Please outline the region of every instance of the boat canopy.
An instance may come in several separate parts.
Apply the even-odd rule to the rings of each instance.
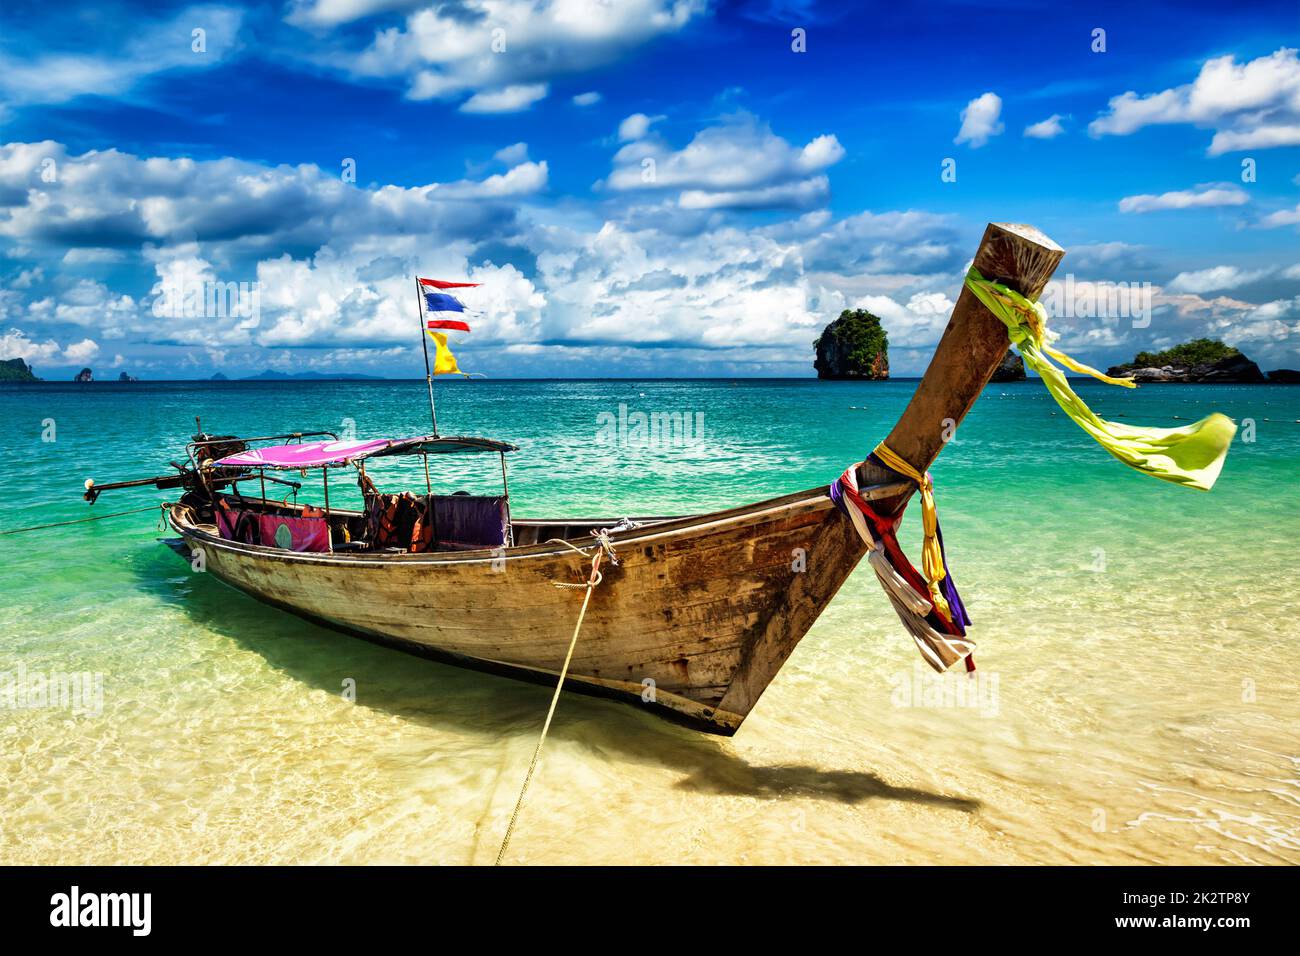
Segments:
[[[504,453],[518,450],[516,445],[491,439],[461,436],[457,437],[421,436],[412,438],[306,442],[255,448],[219,459],[213,464],[225,467],[296,469],[342,465],[372,457],[414,454],[434,454],[481,451]]]

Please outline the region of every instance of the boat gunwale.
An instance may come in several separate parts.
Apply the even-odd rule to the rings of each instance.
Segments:
[[[214,545],[222,550],[258,558],[266,558],[295,563],[359,567],[463,564],[567,555],[575,548],[582,549],[598,546],[598,538],[590,534],[568,539],[564,545],[541,542],[520,547],[475,549],[470,551],[396,554],[353,552],[309,553],[232,541],[207,531],[194,522],[184,522],[177,516],[180,508],[190,508],[179,501],[168,505],[168,522],[176,532]],[[727,509],[675,518],[638,528],[610,533],[609,538],[614,545],[640,545],[660,539],[732,524],[739,524],[783,511],[820,511],[835,507],[826,485]],[[914,487],[909,480],[867,486],[859,492],[869,500],[893,497]],[[544,519],[562,525],[585,523],[581,520]],[[526,519],[517,519],[518,524],[529,524]]]

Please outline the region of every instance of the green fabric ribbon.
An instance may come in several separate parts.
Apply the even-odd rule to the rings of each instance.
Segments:
[[[1071,369],[1113,384],[1134,387],[1132,380],[1112,378],[1078,362],[1051,346],[1056,337],[1047,327],[1047,313],[1041,304],[1030,301],[1005,285],[985,279],[973,266],[966,277],[965,284],[1007,328],[1011,343],[1018,349],[1026,364],[1040,375],[1046,387],[1065,413],[1115,458],[1139,471],[1173,483],[1208,491],[1216,482],[1237,427],[1228,417],[1216,412],[1191,425],[1178,428],[1132,427],[1102,419],[1072,390],[1064,373],[1051,358]]]

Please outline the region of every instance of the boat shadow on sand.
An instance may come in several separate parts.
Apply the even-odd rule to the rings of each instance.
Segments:
[[[190,572],[178,558],[162,547],[138,555],[135,570],[143,588],[209,632],[231,640],[298,682],[340,696],[346,679],[355,681],[356,703],[435,729],[464,735],[483,743],[537,735],[552,691],[547,688],[429,660],[332,631],[257,602],[207,575]],[[974,813],[980,801],[888,783],[872,772],[828,769],[796,764],[754,766],[735,750],[735,742],[682,728],[628,706],[575,694],[565,694],[552,725],[549,739],[573,742],[598,753],[613,751],[630,763],[652,764],[687,774],[675,786],[687,791],[769,799],[804,796],[852,804],[880,798]]]

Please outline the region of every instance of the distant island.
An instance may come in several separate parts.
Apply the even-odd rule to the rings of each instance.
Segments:
[[[385,381],[385,377],[358,373],[338,373],[306,372],[288,373],[267,369],[257,374],[243,377],[239,381],[318,381],[339,380],[358,381],[362,380]],[[0,383],[33,383],[42,381],[23,358],[0,359]],[[77,383],[91,383],[96,382],[93,369],[84,366],[71,380]],[[122,370],[114,381],[121,383],[137,383],[141,379]],[[217,372],[208,379],[215,382],[229,381],[228,376],[221,372]]]
[[[36,382],[41,380],[35,376],[31,367],[21,358],[0,360],[0,382]]]
[[[989,382],[1002,382],[1025,381],[1027,377],[1022,357],[1009,347],[1007,352],[1002,361],[991,377]]]
[[[827,325],[814,344],[816,355],[814,366],[820,379],[845,380],[885,380],[889,379],[888,338],[879,318],[865,309],[843,310],[837,319]]]
[[[1257,365],[1238,350],[1218,340],[1199,338],[1159,352],[1139,352],[1130,363],[1111,367],[1106,374],[1116,377],[1130,377],[1138,383],[1264,383],[1268,380]]]
[[[839,317],[827,326],[814,344],[816,354],[814,365],[820,380],[889,380],[888,337],[879,317],[866,310],[843,310]],[[1026,380],[1023,358],[1009,347],[1004,359],[991,377],[990,382],[1009,382]]]
[[[242,377],[240,381],[339,380],[383,380],[383,376],[378,376],[355,373],[331,373],[309,372],[287,373],[267,369],[255,375]],[[212,380],[224,380],[224,376],[219,379],[214,375]]]

